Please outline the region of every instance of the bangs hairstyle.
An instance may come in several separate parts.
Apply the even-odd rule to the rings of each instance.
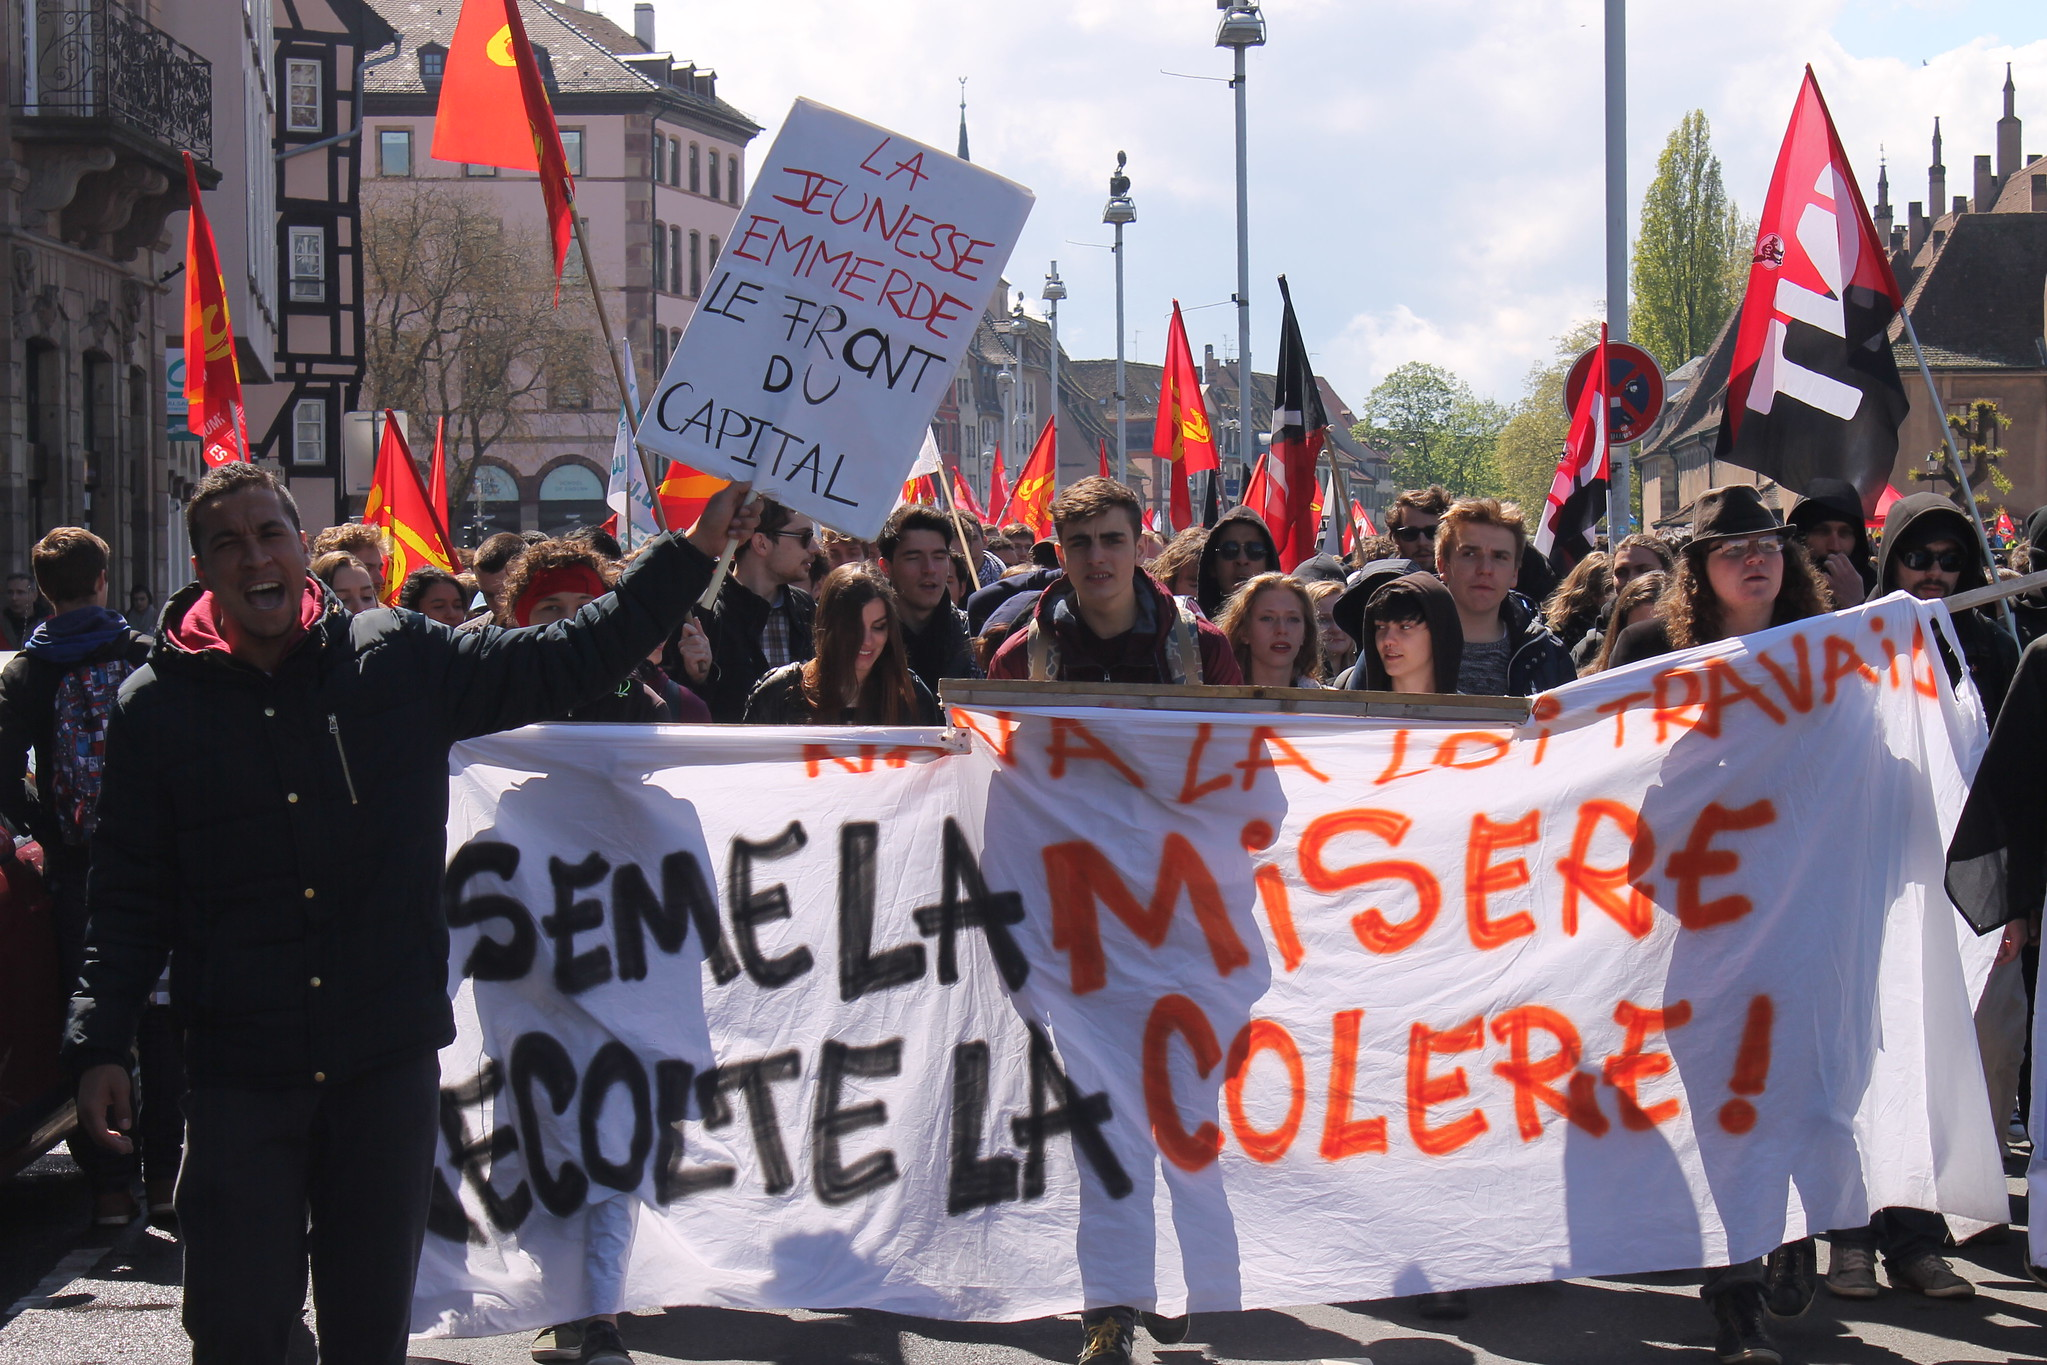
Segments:
[[[1427,516],[1439,519],[1448,511],[1452,501],[1447,489],[1439,485],[1432,485],[1425,489],[1411,489],[1400,492],[1387,511],[1402,514],[1398,524],[1405,524],[1405,512],[1410,509]]]
[[[1631,614],[1644,606],[1660,607],[1661,600],[1669,590],[1672,576],[1663,571],[1649,571],[1634,578],[1623,588],[1610,609],[1600,647],[1594,659],[1583,671],[1581,677],[1601,672],[1609,668],[1616,641]]]
[[[551,570],[579,566],[590,568],[608,590],[617,577],[617,568],[584,542],[567,539],[549,539],[530,546],[525,554],[513,564],[503,585],[498,622],[508,627],[517,625],[516,614],[518,604],[535,577]]]
[[[815,656],[802,666],[802,694],[813,715],[836,715],[853,689],[857,656],[864,634],[863,618],[867,605],[879,601],[887,608],[888,640],[854,701],[855,709],[874,717],[879,724],[913,724],[919,711],[901,636],[900,611],[892,583],[875,567],[862,561],[833,568],[820,585],[814,621]]]
[[[1303,640],[1295,661],[1294,676],[1320,677],[1322,669],[1320,629],[1314,601],[1305,585],[1285,574],[1268,571],[1255,576],[1239,587],[1229,599],[1215,624],[1229,640],[1245,679],[1250,679],[1250,632],[1257,599],[1268,591],[1286,591],[1292,595],[1302,612],[1304,625]]]
[[[1364,629],[1367,637],[1365,647],[1370,647],[1373,626],[1382,622],[1398,624],[1429,624],[1426,593],[1418,586],[1395,579],[1378,589],[1367,603],[1363,616]]]
[[[1525,520],[1516,504],[1489,497],[1461,499],[1452,504],[1437,524],[1435,550],[1439,561],[1456,546],[1462,529],[1469,526],[1486,525],[1501,527],[1511,532],[1515,543],[1515,555],[1518,563],[1525,551],[1527,542]]]
[[[1712,588],[1706,562],[1717,541],[1693,541],[1686,546],[1658,608],[1674,650],[1715,641],[1727,637],[1719,602]],[[1769,623],[1771,627],[1825,614],[1833,609],[1831,594],[1813,568],[1801,544],[1787,529],[1782,532],[1782,578]]]
[[[333,549],[318,554],[312,561],[310,567],[314,576],[330,589],[334,588],[334,580],[340,573],[350,569],[360,570],[371,579],[372,587],[378,588],[376,577],[359,557],[347,550]]]
[[[1176,534],[1160,553],[1146,566],[1153,578],[1170,591],[1171,580],[1185,570],[1198,567],[1208,534],[1206,527],[1190,527]]]
[[[1117,509],[1123,510],[1129,517],[1133,540],[1142,530],[1142,508],[1137,495],[1128,487],[1114,480],[1096,475],[1081,479],[1059,493],[1051,504],[1050,515],[1056,529],[1061,533],[1070,524],[1090,520]]]

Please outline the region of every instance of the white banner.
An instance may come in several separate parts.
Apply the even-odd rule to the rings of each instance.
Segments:
[[[817,521],[865,539],[877,534],[897,498],[924,431],[951,383],[1031,207],[1030,191],[987,170],[810,101],[798,99],[773,145],[637,432],[642,445],[720,478],[746,482]]]
[[[1589,679],[1542,697],[1520,728],[1138,711],[953,712],[965,745],[934,731],[541,727],[457,748],[447,890],[461,1038],[443,1055],[445,1137],[414,1325],[439,1334],[494,1334],[602,1311],[677,1304],[880,1309],[939,1318],[1022,1319],[1107,1303],[1212,1310],[1348,1301],[1438,1289],[1721,1264],[1900,1204],[2001,1221],[2006,1197],[1975,1047],[1963,959],[1982,953],[1940,891],[1944,849],[1983,735],[1973,692],[1952,693],[1929,642],[1945,610],[1899,598]]]

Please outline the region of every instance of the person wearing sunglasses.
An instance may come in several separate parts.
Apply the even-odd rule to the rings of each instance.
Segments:
[[[1218,620],[1227,601],[1240,586],[1262,573],[1280,570],[1276,544],[1262,517],[1252,509],[1240,506],[1227,512],[1209,532],[1202,549],[1198,567],[1196,599],[1203,616],[1212,621]]]
[[[814,654],[812,628],[815,599],[798,585],[807,584],[817,531],[809,518],[771,500],[764,500],[757,530],[738,545],[733,566],[711,610],[706,628],[714,654],[711,670],[700,684],[691,684],[703,696],[716,722],[740,723],[749,696],[762,677],[785,664],[807,662]]]
[[[1898,500],[1887,513],[1878,564],[1879,596],[1899,589],[1928,602],[1985,585],[1989,580],[1975,528],[1963,511],[1941,494],[1920,493]],[[2017,667],[2019,649],[2009,633],[1981,610],[1966,610],[1953,617],[1954,630],[1963,652],[1965,665],[1984,704],[1988,721],[1993,725]],[[1960,677],[1955,661],[1948,660],[1951,678]]]

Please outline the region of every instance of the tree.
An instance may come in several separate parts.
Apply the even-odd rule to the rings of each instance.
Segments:
[[[1521,396],[1499,436],[1495,456],[1502,495],[1520,504],[1526,516],[1534,522],[1548,495],[1569,432],[1570,418],[1564,407],[1566,378],[1575,358],[1598,343],[1599,320],[1583,320],[1555,339],[1552,357],[1531,366]]]
[[[1409,488],[1440,484],[1457,496],[1488,496],[1499,489],[1493,461],[1494,448],[1509,413],[1499,404],[1476,396],[1465,382],[1446,369],[1420,362],[1408,362],[1391,371],[1366,398],[1363,418],[1352,431],[1355,438],[1392,449],[1391,473],[1398,487]]]
[[[2000,431],[2012,425],[2012,419],[2002,414],[1994,400],[1976,399],[1963,410],[1948,412],[1946,422],[1954,437],[1979,511],[1985,514],[2014,488],[2011,480],[2000,465],[2008,452],[1997,443]],[[1949,496],[1959,505],[1963,505],[1962,494],[1944,444],[1926,456],[1925,467],[1908,470],[1909,477]]]
[[[509,227],[483,203],[453,187],[417,183],[382,190],[363,211],[366,305],[366,402],[448,420],[451,510],[465,502],[481,458],[495,445],[528,432],[533,415],[543,407],[587,405],[591,395],[611,387],[598,381],[599,349],[591,340],[596,321],[582,292],[565,288],[557,302],[555,278],[538,233]]]
[[[1708,120],[1701,110],[1693,110],[1673,130],[1659,158],[1657,173],[1645,194],[1633,263],[1633,290],[1628,339],[1646,349],[1666,371],[1704,353],[1743,293],[1755,234],[1725,193],[1719,160],[1712,152]]]

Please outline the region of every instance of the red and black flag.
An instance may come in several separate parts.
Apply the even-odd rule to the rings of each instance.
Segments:
[[[1897,452],[1897,429],[1909,407],[1887,335],[1903,299],[1812,72],[1808,66],[1764,205],[1734,345],[1715,459],[1734,462],[1799,491],[1821,476],[1845,479],[1855,485],[1869,507],[1885,485]]]
[[[1560,574],[1592,551],[1589,532],[1606,510],[1610,473],[1610,383],[1607,327],[1602,323],[1598,344],[1573,413],[1563,456],[1559,462],[1533,545]]]
[[[1317,483],[1316,470],[1326,439],[1328,424],[1325,407],[1302,340],[1285,276],[1278,279],[1283,301],[1282,329],[1276,370],[1270,456],[1265,463],[1266,489],[1264,514],[1279,551],[1281,571],[1288,572],[1318,551]]]

